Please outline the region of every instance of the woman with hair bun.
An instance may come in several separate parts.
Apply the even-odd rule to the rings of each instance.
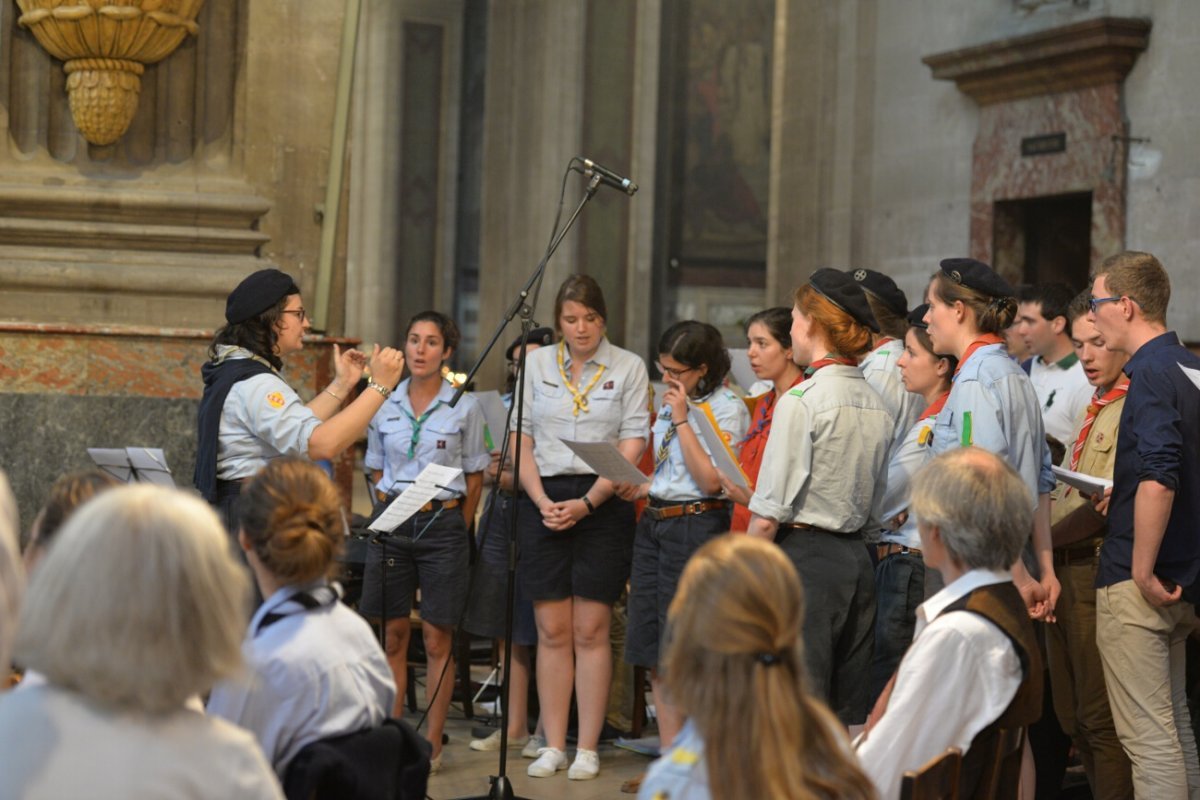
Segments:
[[[933,431],[933,456],[955,448],[974,445],[998,454],[1017,470],[1029,489],[1034,510],[1033,546],[1041,575],[1040,582],[1031,577],[1020,559],[1013,566],[1013,579],[1035,619],[1053,620],[1060,587],[1054,571],[1050,529],[1050,494],[1055,486],[1040,405],[1030,379],[1004,350],[1003,332],[1013,324],[1017,311],[1016,292],[1010,284],[987,265],[973,259],[959,258],[941,260],[939,271],[933,274],[928,290],[929,308],[924,318],[934,350],[958,358],[952,388]]]
[[[858,766],[835,716],[809,692],[801,630],[805,612],[804,592],[789,559],[774,546],[751,537],[728,535],[713,539],[699,549],[687,564],[667,616],[668,637],[663,662],[665,688],[689,718],[673,745],[651,767],[638,795],[644,800],[667,797],[677,800],[736,800],[740,798],[771,798],[775,800],[867,800],[875,796],[872,785]]]
[[[317,466],[297,458],[275,459],[246,485],[241,495],[239,541],[265,600],[252,618],[242,651],[247,664],[246,675],[216,685],[206,708],[211,715],[227,719],[252,732],[281,779],[294,756],[308,743],[377,726],[390,714],[396,690],[385,656],[367,622],[340,602],[340,588],[328,580],[346,531],[338,490]]]
[[[627,663],[651,669],[661,745],[669,746],[683,721],[661,689],[657,670],[660,658],[661,627],[681,573],[690,555],[709,539],[730,529],[730,501],[720,496],[721,481],[709,449],[691,423],[692,416],[704,415],[728,443],[740,440],[747,430],[749,414],[743,401],[723,384],[731,365],[721,334],[714,326],[696,321],[683,321],[670,326],[660,337],[658,366],[668,387],[653,427],[656,450],[652,480],[641,484],[617,483],[614,490],[625,500],[649,499],[636,528],[629,591],[625,654]]]
[[[888,453],[893,437],[894,421],[883,400],[866,382],[857,360],[870,349],[876,324],[861,288],[852,277],[834,269],[820,269],[796,292],[791,333],[793,360],[806,365],[805,380],[779,398],[754,495],[750,499],[750,535],[775,540],[796,566],[808,598],[804,624],[805,653],[815,693],[827,700],[845,725],[864,722],[868,710],[868,675],[873,635],[874,599],[873,569],[861,532],[880,517]]]

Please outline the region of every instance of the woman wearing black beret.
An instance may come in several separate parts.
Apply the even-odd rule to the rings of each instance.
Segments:
[[[204,498],[216,506],[229,531],[237,530],[232,510],[243,482],[273,459],[287,454],[316,460],[333,458],[358,439],[399,380],[404,358],[396,349],[375,347],[371,357],[368,389],[339,413],[345,399],[363,375],[368,357],[353,349],[343,353],[335,344],[335,380],[306,405],[279,374],[284,356],[302,350],[304,333],[311,327],[298,289],[290,276],[276,269],[264,269],[245,278],[228,297],[225,313],[227,324],[217,331],[209,349],[210,361],[201,368],[205,386],[199,409],[197,453],[194,484]]]

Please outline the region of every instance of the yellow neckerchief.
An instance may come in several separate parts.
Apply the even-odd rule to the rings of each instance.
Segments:
[[[557,350],[557,362],[559,373],[567,388],[571,392],[573,401],[573,415],[577,417],[581,411],[588,414],[589,410],[587,399],[588,393],[592,390],[605,370],[605,365],[598,365],[598,370],[584,389],[580,390],[570,381],[564,365],[565,341],[560,341]]]

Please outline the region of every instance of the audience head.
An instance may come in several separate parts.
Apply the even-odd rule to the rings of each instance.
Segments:
[[[801,286],[795,293],[791,334],[794,358],[798,364],[807,365],[829,353],[857,359],[866,354],[872,347],[872,332],[878,329],[863,291],[853,278],[833,269],[821,269],[813,273],[808,284]]]
[[[955,258],[942,260],[938,273],[934,273],[928,288],[927,297],[930,309],[925,318],[929,334],[937,351],[960,356],[977,334],[991,334],[1002,335],[1015,322],[1017,311],[1015,289],[989,266],[973,259]]]
[[[217,345],[231,345],[244,348],[265,359],[278,370],[282,365],[279,343],[280,333],[285,326],[303,328],[304,320],[289,321],[290,313],[284,313],[292,295],[299,296],[299,289],[290,276],[276,269],[264,269],[253,273],[242,281],[228,296],[226,306],[226,325],[217,330],[209,350],[210,357],[215,356]]]
[[[184,492],[146,484],[117,487],[91,500],[70,517],[34,575],[20,619],[14,655],[23,666],[40,672],[53,684],[76,692],[105,707],[157,713],[179,709],[187,697],[207,691],[216,680],[233,675],[241,666],[240,645],[248,619],[249,578],[231,553],[226,532],[209,504]]]
[[[1023,339],[1030,354],[1049,360],[1064,349],[1071,334],[1071,320],[1067,310],[1076,292],[1066,284],[1055,282],[1024,286],[1018,294],[1018,313],[1015,325],[1019,336]]]
[[[68,473],[58,478],[52,486],[45,504],[35,520],[26,556],[26,563],[31,569],[49,546],[57,533],[67,519],[77,508],[97,494],[121,484],[113,477],[100,469],[90,469]]]
[[[18,535],[19,523],[16,503],[4,473],[0,470],[0,673],[6,674],[10,663],[10,649],[13,636],[16,630],[19,605],[24,584],[24,575],[21,568],[18,546]]]
[[[554,307],[555,326],[572,352],[592,353],[603,338],[606,328],[607,311],[602,291],[594,278],[585,274],[575,274],[567,278],[561,286],[556,297]]]
[[[1014,469],[1005,461],[991,452],[975,447],[965,447],[940,454],[919,470],[913,479],[910,508],[915,517],[928,555],[931,536],[944,546],[946,557],[961,571],[975,569],[1008,570],[1017,559],[1033,525],[1033,502],[1028,488]],[[939,570],[944,566],[936,556],[931,560],[926,554],[926,561]]]
[[[689,394],[699,397],[707,395],[723,383],[730,369],[730,358],[720,333],[713,325],[693,320],[676,322],[661,335],[658,345],[660,370],[683,383]]]
[[[801,586],[793,565],[777,546],[751,537],[730,534],[714,538],[699,549],[688,562],[669,608],[667,641],[663,662],[666,689],[676,704],[692,719],[705,741],[709,783],[714,798],[762,797],[794,798],[815,796],[870,797],[873,790],[849,754],[837,721],[826,708],[807,693],[802,640],[803,602]],[[758,742],[753,760],[746,757],[746,742]]]
[[[1107,349],[1105,340],[1091,319],[1090,308],[1090,290],[1084,290],[1071,302],[1068,313],[1072,321],[1072,344],[1090,383],[1097,388],[1106,390],[1114,385],[1122,376],[1122,371],[1129,358],[1128,353]]]
[[[328,576],[345,535],[345,521],[337,488],[321,469],[309,461],[296,458],[274,459],[245,485],[239,499],[240,540],[247,554],[283,585],[295,585],[309,583]]]
[[[1156,257],[1148,253],[1137,251],[1124,251],[1105,260],[1095,275],[1091,289],[1092,301],[1092,320],[1110,348],[1126,351],[1130,327],[1148,325],[1154,328],[1164,328],[1166,323],[1166,314],[1171,292],[1170,279],[1165,269]]]

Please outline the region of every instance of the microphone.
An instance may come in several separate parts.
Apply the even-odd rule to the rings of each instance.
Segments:
[[[584,175],[590,175],[594,174],[600,177],[602,182],[620,190],[631,196],[637,192],[639,186],[627,178],[623,177],[601,165],[587,158],[582,159],[584,166]]]

